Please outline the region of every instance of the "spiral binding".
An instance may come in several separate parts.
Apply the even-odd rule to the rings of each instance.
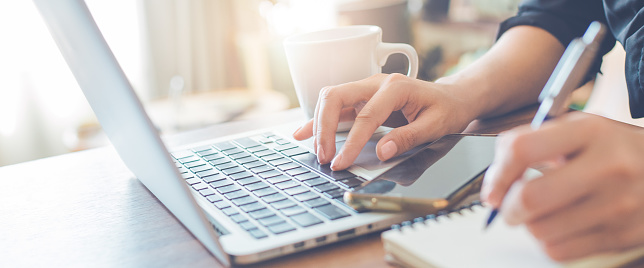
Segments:
[[[405,221],[399,224],[395,224],[391,226],[391,230],[399,230],[403,227],[413,226],[414,224],[421,223],[425,223],[428,221],[437,221],[439,217],[447,217],[453,213],[460,213],[461,210],[467,209],[471,209],[476,206],[482,206],[481,201],[474,201],[467,205],[462,206],[458,208],[447,211],[444,210],[434,214],[430,214],[423,217],[418,217],[413,219],[409,221]]]

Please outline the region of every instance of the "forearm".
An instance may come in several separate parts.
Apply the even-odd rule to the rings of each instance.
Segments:
[[[467,107],[472,111],[472,119],[490,117],[506,113],[536,102],[539,94],[564,51],[564,48],[558,40],[547,32],[539,28],[528,26],[518,26],[507,31],[484,56],[463,70],[453,75],[439,79],[437,83],[453,85],[453,93],[471,105]]]

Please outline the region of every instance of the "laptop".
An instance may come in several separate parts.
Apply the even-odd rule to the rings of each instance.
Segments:
[[[326,166],[319,166],[310,144],[294,141],[289,136],[297,126],[293,124],[210,140],[176,148],[167,149],[95,23],[85,3],[81,0],[34,0],[60,50],[112,144],[125,164],[136,176],[193,235],[224,265],[253,263],[321,246],[389,228],[393,224],[414,218],[410,214],[358,213],[342,202],[342,194],[384,172],[373,153],[361,155],[357,161],[365,164],[354,166],[347,171],[333,172]],[[373,152],[377,135],[366,150]]]

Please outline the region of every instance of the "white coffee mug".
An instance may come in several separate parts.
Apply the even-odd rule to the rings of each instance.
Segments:
[[[405,54],[409,61],[408,76],[416,79],[418,71],[418,56],[413,47],[407,44],[382,42],[382,30],[378,26],[361,25],[341,27],[319,31],[294,35],[285,39],[284,45],[288,63],[298,99],[302,108],[305,112],[308,119],[313,118],[314,113],[320,90],[326,86],[332,86],[363,79],[381,72],[381,68],[386,62],[389,55],[399,53]]]

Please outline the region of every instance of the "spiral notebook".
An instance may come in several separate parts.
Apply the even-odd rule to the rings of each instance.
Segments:
[[[495,221],[487,230],[483,230],[484,223],[491,210],[476,202],[455,212],[439,215],[431,215],[395,226],[390,230],[383,233],[382,238],[388,261],[406,267],[616,267],[627,263],[644,255],[644,247],[617,254],[606,254],[566,263],[557,263],[550,259],[540,248],[537,241],[530,234],[524,226],[510,227],[501,220]]]

